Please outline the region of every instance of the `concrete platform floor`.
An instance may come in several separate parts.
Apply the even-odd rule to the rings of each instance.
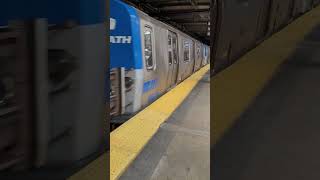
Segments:
[[[188,97],[166,122],[162,124],[159,130],[146,146],[140,154],[123,174],[120,178],[122,180],[147,180],[151,179],[160,180],[164,179],[167,180],[189,180],[187,179],[197,180],[210,179],[210,84],[209,71],[193,90]]]

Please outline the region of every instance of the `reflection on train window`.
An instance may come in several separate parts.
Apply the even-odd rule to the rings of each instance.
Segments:
[[[197,50],[197,58],[200,59],[201,57],[200,51],[200,47],[198,45]]]
[[[188,41],[185,41],[184,44],[184,61],[188,62],[189,60],[190,62],[190,46]]]
[[[148,26],[145,26],[144,37],[144,53],[146,64],[146,68],[149,70],[155,69],[154,68],[153,54],[152,49],[152,28]]]

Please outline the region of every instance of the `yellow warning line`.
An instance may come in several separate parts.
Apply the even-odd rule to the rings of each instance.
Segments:
[[[203,76],[209,69],[209,65],[207,65],[194,74],[171,90],[149,106],[140,112],[124,124],[112,132],[110,136],[110,180],[118,179],[121,175],[127,168],[130,164],[138,155],[144,147],[157,131],[162,123],[167,120],[170,116],[189,94]]]
[[[211,109],[213,121],[211,124],[211,131],[214,142],[218,141],[227,130],[231,127],[234,122],[249,105],[259,93],[265,85],[272,77],[279,67],[294,51],[296,47],[313,28],[320,23],[320,6],[315,9],[307,13],[270,38],[241,58],[233,65],[211,79],[211,101]]]

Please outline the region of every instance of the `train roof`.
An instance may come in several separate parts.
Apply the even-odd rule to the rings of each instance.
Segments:
[[[26,20],[36,18],[48,18],[49,24],[57,24],[65,22],[67,20],[72,20],[81,25],[86,25],[91,24],[102,23],[106,21],[106,13],[105,9],[106,5],[106,1],[100,0],[42,0],[28,0],[24,1],[18,0],[5,0],[5,2],[1,2],[0,11],[0,26],[7,26],[10,20]]]

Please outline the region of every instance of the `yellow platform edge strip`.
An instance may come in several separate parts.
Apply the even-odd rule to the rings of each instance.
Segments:
[[[121,126],[115,130],[110,134],[110,180],[118,179],[121,175],[129,166],[132,161],[138,156],[145,146],[158,130],[161,124],[167,120],[170,116],[184,100],[202,78],[206,72],[210,69],[210,65],[206,65],[198,71],[185,80],[179,84],[174,88],[162,96],[156,101],[147,107]]]
[[[295,50],[297,46],[312,29],[320,24],[320,5],[318,7],[308,12],[294,21],[286,27],[262,43],[257,47],[242,57],[234,64],[211,79],[211,85],[210,89],[211,93],[211,109],[213,121],[211,124],[213,143],[215,144],[235,122],[236,119],[249,107],[250,103],[254,101],[255,97],[261,92],[263,88],[275,74],[281,65]]]

